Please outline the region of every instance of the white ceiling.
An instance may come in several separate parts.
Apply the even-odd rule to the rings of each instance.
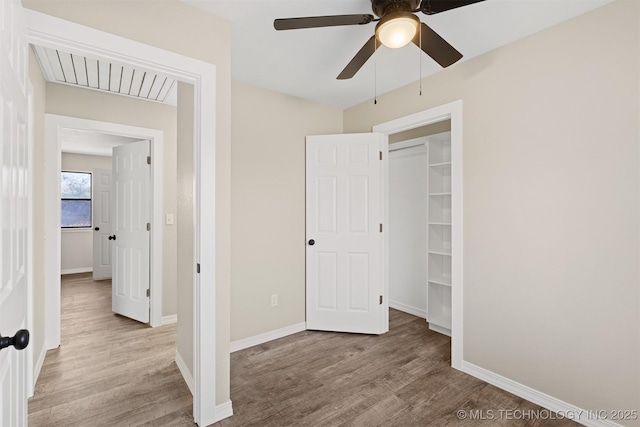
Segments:
[[[139,98],[146,100],[166,103],[172,105],[177,105],[177,87],[175,79],[140,68],[135,68],[131,65],[115,63],[34,45],[33,48],[46,80],[51,82],[77,86],[84,88],[104,91]]]
[[[339,108],[346,108],[374,97],[374,75],[378,95],[419,80],[421,60],[423,77],[442,70],[434,61],[411,44],[401,49],[380,48],[352,79],[339,81],[335,78],[374,32],[375,23],[359,26],[337,27],[281,31],[273,30],[273,20],[279,18],[365,13],[372,13],[370,0],[180,0],[186,3],[228,20],[232,23],[232,78],[266,88]],[[419,13],[421,20],[431,27],[464,55],[464,61],[601,6],[613,0],[487,0],[482,2],[430,16]]]
[[[61,152],[68,153],[104,156],[112,156],[112,148],[124,144],[138,141],[141,139],[132,138],[124,136],[72,129],[62,129],[60,137],[61,143]]]

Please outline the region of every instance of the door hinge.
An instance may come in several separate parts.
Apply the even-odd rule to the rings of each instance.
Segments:
[[[383,297],[384,296],[380,295],[379,300],[379,304],[382,305],[383,303]]]
[[[151,224],[149,223],[147,223],[146,227],[147,231],[150,231],[151,229]]]
[[[379,230],[382,234],[383,230],[383,224],[379,224]]]
[[[379,154],[379,160],[382,160],[383,156],[382,151],[380,151]]]
[[[201,264],[197,263],[196,267],[196,271],[199,275],[200,271],[200,265]]]
[[[150,289],[147,289],[146,292],[146,296],[149,297],[150,297]]]
[[[151,156],[147,156],[147,164],[150,165],[151,163]]]

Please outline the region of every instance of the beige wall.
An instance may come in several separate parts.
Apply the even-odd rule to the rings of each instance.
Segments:
[[[174,106],[140,100],[133,98],[59,84],[47,83],[46,112],[53,114],[155,129],[163,131],[164,162],[163,167],[163,213],[176,213],[176,152],[177,112]],[[163,316],[176,315],[176,285],[177,281],[176,264],[176,226],[164,226],[163,239]]]
[[[193,248],[194,242],[193,236],[194,228],[194,186],[193,147],[194,136],[193,131],[193,105],[194,89],[192,85],[178,82],[178,105],[179,149],[177,153],[177,208],[176,225],[178,233],[177,240],[178,257],[177,264],[179,281],[178,288],[177,312],[179,320],[177,326],[177,351],[189,372],[193,377],[193,336],[194,332],[193,315],[193,270],[195,261]]]
[[[231,130],[230,119],[231,87],[230,67],[231,25],[226,21],[174,0],[157,0],[151,8],[148,2],[132,0],[111,1],[107,0],[55,0],[23,0],[23,6],[48,14],[207,62],[216,65],[216,119],[204,117],[204,122],[216,128],[216,305],[216,370],[217,388],[216,399],[219,404],[229,401],[229,298],[230,266],[230,152]]]
[[[45,239],[44,220],[37,212],[44,212],[45,198],[44,187],[45,179],[44,175],[45,165],[45,128],[44,117],[46,105],[46,84],[35,57],[31,49],[29,49],[29,76],[33,89],[33,118],[34,122],[33,149],[33,211],[34,211],[32,228],[33,232],[33,323],[31,333],[31,343],[33,350],[34,371],[39,358],[46,351],[44,338],[45,332],[45,279],[44,271],[45,255],[44,251]]]
[[[584,409],[640,409],[639,205],[640,201],[639,150],[640,2],[621,0],[424,79],[422,98],[411,85],[379,97],[377,106],[367,102],[344,111],[345,132],[367,132],[374,125],[459,99],[463,100],[464,225],[464,360]]]
[[[61,270],[64,275],[65,271],[83,269],[91,272],[93,268],[93,229],[65,230],[64,228],[61,233]],[[94,168],[111,169],[111,157],[66,153],[62,153],[61,160],[61,166],[63,171],[71,171],[92,172]]]
[[[342,133],[342,111],[235,81],[232,84],[232,238],[231,337],[233,341],[305,321],[305,135]],[[278,307],[271,307],[271,294],[278,294]]]

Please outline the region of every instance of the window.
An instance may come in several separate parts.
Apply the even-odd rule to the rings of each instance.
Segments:
[[[90,228],[92,224],[92,180],[91,173],[83,172],[63,172],[61,174],[61,228]]]

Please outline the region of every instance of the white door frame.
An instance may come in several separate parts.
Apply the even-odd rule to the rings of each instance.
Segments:
[[[45,277],[46,348],[50,349],[57,348],[60,344],[60,274],[61,240],[60,215],[61,211],[60,190],[61,150],[61,130],[70,129],[119,135],[143,140],[150,140],[152,161],[151,168],[151,210],[150,287],[151,291],[150,304],[150,325],[154,327],[162,325],[163,243],[163,132],[159,130],[50,114],[45,114],[45,156],[47,160],[45,167],[45,212],[47,212],[45,231],[47,237],[45,253],[48,260]]]
[[[389,135],[447,120],[451,120],[451,139],[452,209],[452,300],[451,363],[454,368],[462,371],[463,353],[463,219],[462,140],[462,100],[453,102],[397,119],[374,126],[372,131]],[[384,201],[385,207],[384,218],[388,218],[388,143],[384,157],[385,161],[385,172]],[[389,296],[388,289],[389,281],[388,270],[388,239],[385,239],[385,255],[384,259],[385,281],[385,294]]]
[[[231,415],[229,402],[216,407],[216,283],[215,278],[216,264],[215,240],[216,208],[215,178],[216,152],[216,66],[212,64],[81,25],[31,10],[25,9],[29,38],[29,42],[46,47],[61,49],[67,52],[104,59],[121,64],[129,64],[167,75],[194,86],[194,216],[194,264],[207,259],[206,266],[198,275],[193,265],[194,307],[194,353],[193,373],[195,381],[193,405],[195,421],[200,425],[207,425]],[[221,408],[229,408],[226,412]]]

